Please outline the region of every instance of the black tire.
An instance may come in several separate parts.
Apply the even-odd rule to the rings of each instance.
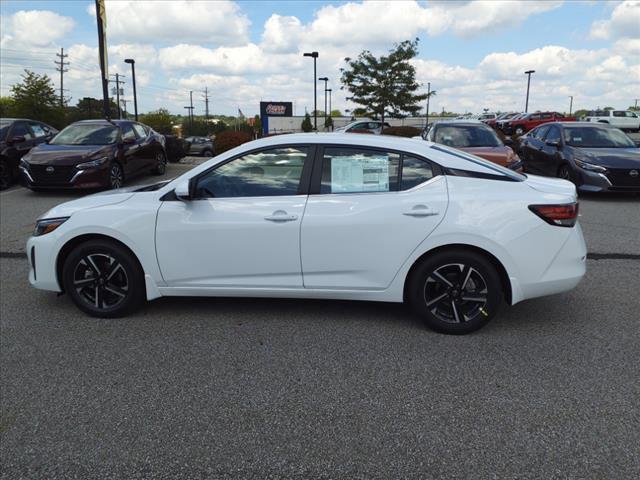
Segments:
[[[213,156],[213,152],[209,149],[207,149],[203,151],[202,154],[203,157],[211,157]]]
[[[7,159],[3,158],[0,161],[0,191],[10,187],[13,183],[13,173],[10,165]]]
[[[116,189],[121,188],[124,184],[124,174],[123,170],[121,166],[118,162],[112,162],[109,172],[109,189]]]
[[[483,256],[467,250],[458,249],[441,252],[427,258],[413,270],[408,284],[407,299],[412,308],[423,320],[428,327],[439,332],[449,334],[466,334],[477,330],[486,325],[496,314],[501,304],[504,291],[499,275],[494,266]]]
[[[92,240],[81,244],[72,251],[65,260],[62,275],[65,292],[69,294],[76,306],[81,310],[91,316],[99,318],[115,318],[124,316],[138,309],[145,298],[144,275],[137,261],[129,251],[114,242],[106,240]]]
[[[167,159],[165,154],[161,151],[160,151],[156,153],[156,165],[155,165],[153,170],[153,174],[158,175],[164,175],[166,171],[167,163]]]
[[[570,166],[566,163],[564,163],[559,166],[557,174],[558,178],[564,179],[569,181],[574,182],[573,177]]]
[[[517,136],[521,136],[525,133],[524,128],[523,126],[517,126],[514,131],[514,134]]]

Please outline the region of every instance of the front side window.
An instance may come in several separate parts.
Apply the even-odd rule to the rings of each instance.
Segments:
[[[116,143],[118,136],[118,128],[113,126],[85,124],[85,125],[80,124],[78,125],[71,125],[62,130],[50,143],[56,145],[107,145]]]
[[[142,125],[138,124],[133,124],[133,127],[136,132],[137,133],[139,138],[145,138],[147,137],[148,133]]]
[[[129,124],[125,124],[121,126],[122,130],[122,136],[123,140],[136,140],[136,135],[131,125]]]
[[[557,126],[553,126],[551,127],[550,127],[545,139],[546,141],[551,142],[559,142],[561,137],[559,128]]]
[[[251,153],[235,159],[212,170],[198,179],[196,187],[196,198],[220,198],[297,195],[304,164],[308,154],[308,147],[282,147]]]
[[[30,126],[32,131],[36,138],[43,137],[44,137],[48,134],[47,133],[43,128],[41,124],[33,122],[30,122]]]
[[[633,112],[629,111],[625,111],[627,112],[624,112],[626,117],[631,118],[637,118],[637,115]]]
[[[541,140],[543,139],[549,128],[549,126],[543,126],[536,129],[533,134],[534,138]]]
[[[349,148],[327,147],[324,151],[322,162],[322,175],[320,193],[353,193],[386,192],[397,190],[398,171],[400,162],[400,154],[360,148]]]

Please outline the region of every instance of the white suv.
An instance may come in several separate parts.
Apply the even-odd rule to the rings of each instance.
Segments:
[[[586,121],[594,122],[607,123],[623,130],[627,130],[640,131],[640,116],[638,113],[631,111],[608,110],[591,111],[585,118]]]

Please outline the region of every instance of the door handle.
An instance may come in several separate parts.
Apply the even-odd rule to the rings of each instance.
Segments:
[[[298,216],[296,215],[289,215],[286,211],[282,210],[277,210],[271,215],[264,217],[265,220],[275,222],[277,223],[282,222],[286,222],[293,221],[297,220]]]
[[[425,205],[415,205],[411,210],[407,212],[403,212],[403,215],[414,217],[425,217],[438,215],[439,213]]]

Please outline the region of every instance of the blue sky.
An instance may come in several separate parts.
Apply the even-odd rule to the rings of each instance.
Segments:
[[[528,2],[364,2],[234,2],[228,1],[214,2],[107,2],[110,71],[129,74],[122,58],[134,55],[139,73],[140,110],[164,107],[180,113],[190,90],[212,89],[214,110],[230,115],[240,106],[245,114],[257,113],[259,99],[293,100],[300,107],[311,107],[310,63],[301,57],[302,50],[319,50],[319,74],[331,77],[336,108],[354,108],[339,90],[339,69],[345,56],[354,56],[365,47],[379,54],[404,38],[420,37],[420,54],[416,62],[419,81],[436,89],[435,109],[466,111],[520,109],[523,93],[523,68],[534,68],[532,101],[538,109],[563,109],[567,95],[574,94],[576,108],[610,105],[627,108],[640,94],[640,1],[634,0],[623,2],[564,1]],[[6,95],[24,66],[51,75],[58,84],[52,62],[55,51],[64,46],[70,55],[71,69],[65,82],[72,103],[83,96],[100,96],[96,72],[96,30],[91,1],[1,1],[2,34],[0,73],[1,94]],[[35,39],[24,31],[39,32]],[[131,92],[125,85],[125,98]]]

